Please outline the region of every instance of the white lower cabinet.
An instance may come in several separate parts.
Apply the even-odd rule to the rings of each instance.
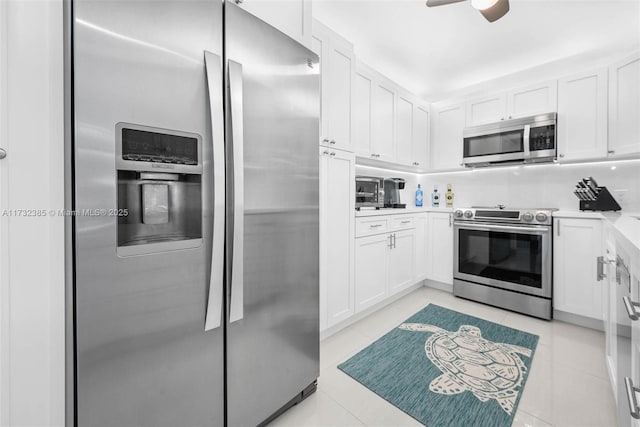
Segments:
[[[428,234],[428,213],[415,215],[415,229],[416,239],[414,263],[415,271],[415,282],[427,279],[428,267],[427,244]]]
[[[416,244],[416,232],[414,218],[394,215],[387,218],[375,217],[357,219],[355,246],[355,311],[359,312],[380,302],[398,292],[416,283],[414,271]],[[384,231],[387,226],[379,227],[380,231],[374,232],[372,227],[382,223],[388,224],[388,231]]]
[[[391,234],[380,234],[356,239],[355,250],[355,270],[356,275],[355,284],[355,307],[357,313],[383,300],[386,296],[387,270],[387,255],[391,240]]]
[[[602,255],[602,224],[600,219],[555,218],[554,225],[553,265],[554,269],[554,310],[599,320],[603,320],[603,308],[604,284],[597,281],[597,258]]]
[[[392,247],[389,251],[388,280],[389,292],[393,294],[406,288],[414,283],[414,266],[416,234],[415,229],[393,232]]]
[[[321,147],[320,152],[320,288],[321,331],[353,315],[354,311],[354,221],[355,197],[354,192],[355,154]]]
[[[454,255],[453,240],[453,214],[444,212],[428,212],[428,228],[427,251],[428,269],[427,278],[439,282],[447,284],[453,284],[453,259]]]

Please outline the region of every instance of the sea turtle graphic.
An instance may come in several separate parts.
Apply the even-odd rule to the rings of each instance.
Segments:
[[[444,373],[430,383],[429,388],[432,392],[447,395],[452,395],[469,391],[483,403],[494,398],[506,413],[511,415],[527,369],[517,353],[531,357],[531,349],[509,344],[492,342],[482,337],[480,328],[469,325],[462,325],[457,332],[448,331],[432,325],[416,323],[403,323],[399,328],[410,331],[434,333],[426,341],[424,346],[426,355],[433,364]]]

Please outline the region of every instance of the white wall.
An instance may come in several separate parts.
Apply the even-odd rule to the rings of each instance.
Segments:
[[[455,194],[454,207],[485,206],[494,206],[501,203],[511,207],[532,208],[553,208],[571,210],[578,210],[578,200],[572,193],[578,179],[591,176],[595,178],[599,185],[608,187],[625,212],[640,212],[640,160],[622,161],[559,165],[551,164],[476,169],[457,172],[418,175],[406,173],[400,173],[385,169],[356,166],[356,174],[385,177],[401,177],[407,180],[405,190],[401,193],[402,201],[413,207],[415,190],[418,183],[422,184],[424,194],[425,206],[429,205],[434,184],[438,185],[440,194],[446,193],[446,185],[451,183]],[[440,207],[445,206],[443,198]]]
[[[63,426],[64,420],[64,218],[46,215],[33,217],[15,216],[0,216],[0,268],[1,345],[0,350],[0,424],[4,426]],[[62,209],[64,205],[63,68],[63,15],[62,0],[41,0],[37,1],[3,0],[0,4],[2,11],[0,18],[0,76],[3,104],[0,117],[0,145],[8,151],[8,157],[0,163],[1,210],[44,209]]]

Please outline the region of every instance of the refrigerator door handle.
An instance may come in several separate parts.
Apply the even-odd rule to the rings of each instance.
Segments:
[[[211,270],[205,324],[205,332],[222,326],[222,306],[224,298],[224,260],[225,228],[225,193],[226,189],[225,170],[223,96],[221,84],[222,80],[222,62],[221,57],[205,50],[204,54],[211,119],[213,158],[213,194],[214,192]]]
[[[228,65],[229,101],[230,107],[229,111],[231,127],[231,144],[233,160],[233,225],[230,296],[229,322],[232,323],[243,318],[243,312],[244,300],[243,296],[244,288],[243,256],[244,230],[244,165],[243,150],[244,146],[243,133],[243,73],[242,64],[229,60]]]

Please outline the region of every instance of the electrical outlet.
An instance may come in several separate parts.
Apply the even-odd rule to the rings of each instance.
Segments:
[[[614,189],[613,192],[613,196],[616,200],[621,206],[624,204],[625,196],[628,191],[628,189]]]

